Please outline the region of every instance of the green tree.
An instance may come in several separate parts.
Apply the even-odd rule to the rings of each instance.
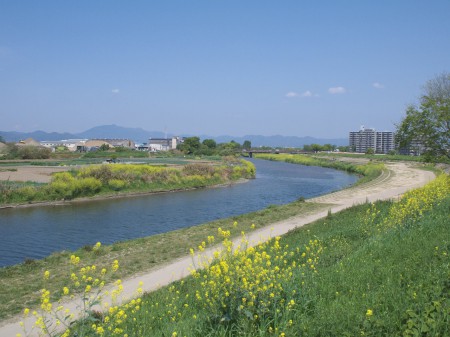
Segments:
[[[247,150],[251,149],[251,141],[247,140],[245,140],[242,146],[243,148]]]
[[[323,150],[326,151],[334,151],[336,148],[336,146],[332,144],[324,144],[323,146]]]
[[[0,135],[0,141],[1,143],[5,143],[5,142],[4,138]]]
[[[310,144],[306,144],[304,145],[303,146],[303,150],[308,152],[312,152],[313,150],[312,151],[312,146]]]
[[[374,149],[372,148],[368,148],[365,153],[366,154],[370,154],[371,155],[375,153]]]
[[[16,155],[18,158],[25,159],[46,159],[50,158],[51,152],[52,151],[48,148],[37,146],[25,145],[17,148],[17,152]]]
[[[406,115],[397,126],[396,135],[396,142],[399,148],[409,148],[412,142],[416,142],[420,143],[428,160],[432,160],[442,156],[450,159],[450,74],[445,72],[428,81],[424,88],[424,92],[420,99],[420,103],[418,107],[411,105],[407,107]]]
[[[319,144],[311,144],[311,147],[312,151],[317,152],[323,151],[323,146]]]
[[[215,149],[217,146],[217,144],[215,140],[211,139],[207,139],[203,140],[202,144],[206,146],[210,149]]]
[[[234,149],[240,149],[241,147],[241,145],[235,141],[233,140],[231,140],[229,144],[230,147]]]
[[[102,144],[99,148],[100,151],[108,151],[110,147],[108,144],[104,143],[105,144]]]
[[[196,154],[200,148],[201,146],[200,140],[199,137],[189,137],[185,139],[183,143],[178,146],[178,149],[182,151],[186,154]]]

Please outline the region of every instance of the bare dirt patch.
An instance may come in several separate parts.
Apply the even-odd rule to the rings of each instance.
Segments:
[[[40,183],[49,183],[51,180],[51,174],[58,172],[66,171],[70,169],[69,167],[49,166],[8,166],[10,167],[0,169],[0,181],[18,181],[23,182],[30,181]]]

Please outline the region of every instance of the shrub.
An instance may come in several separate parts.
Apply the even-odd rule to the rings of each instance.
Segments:
[[[22,146],[18,147],[17,152],[17,156],[22,159],[46,159],[50,158],[51,152],[51,150],[47,148],[38,146],[31,146],[24,145],[26,146]]]
[[[76,180],[77,181],[73,184],[74,186],[74,194],[75,196],[86,195],[91,195],[101,190],[102,185],[101,181],[97,179],[92,177],[87,177],[89,178],[84,178]]]
[[[125,187],[126,183],[125,181],[118,179],[111,179],[108,183],[109,187],[113,190],[117,191],[121,190]]]
[[[37,192],[36,188],[32,186],[25,186],[20,188],[19,188],[17,192],[21,199],[28,201],[30,201],[34,200],[35,197]]]
[[[73,194],[72,184],[70,182],[66,182],[61,180],[54,180],[48,185],[44,188],[45,192],[48,196],[50,200],[71,199],[74,197]]]
[[[195,175],[210,176],[214,174],[215,170],[211,165],[200,163],[196,163],[192,164],[189,164],[184,166],[182,170],[182,173],[186,175]]]

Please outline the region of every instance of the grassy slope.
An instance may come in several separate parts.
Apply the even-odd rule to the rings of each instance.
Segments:
[[[308,336],[353,336],[358,335],[379,336],[446,335],[450,329],[450,241],[448,216],[450,208],[449,181],[447,177],[439,183],[410,194],[399,203],[382,202],[357,206],[289,233],[281,238],[280,246],[293,253],[274,263],[283,264],[282,260],[287,259],[287,265],[296,260],[302,261],[299,255],[314,239],[320,243],[321,252],[311,272],[309,261],[305,268],[294,269],[294,278],[285,278],[283,291],[268,290],[284,296],[289,301],[294,295],[295,303],[288,311],[285,304],[272,306],[272,310],[257,318],[237,309],[237,316],[210,316],[215,310],[205,310],[205,303],[195,299],[195,291],[204,296],[205,286],[199,283],[208,272],[197,279],[189,278],[143,297],[143,303],[138,311],[135,304],[127,311],[129,319],[119,321],[116,314],[110,314],[114,326],[131,335],[171,336],[175,331],[180,336],[229,336],[238,334],[244,336],[289,336],[301,334]],[[277,251],[267,246],[265,250],[271,255],[282,256],[283,250]],[[234,292],[237,288],[232,287],[230,297],[235,296]],[[271,271],[272,276],[284,273]],[[237,293],[238,304],[242,295]],[[207,234],[214,234],[212,228]],[[242,282],[241,278],[232,281]]]
[[[54,254],[42,260],[31,260],[19,265],[8,267],[0,268],[0,320],[18,313],[26,306],[35,307],[39,299],[39,291],[44,285],[42,276],[45,270],[49,270],[53,277],[45,285],[49,290],[61,289],[68,281],[69,258],[72,253],[80,257],[84,264],[90,265],[95,264],[101,267],[111,265],[112,261],[116,259],[120,261],[121,267],[115,276],[122,278],[154,268],[169,261],[188,254],[190,248],[199,244],[211,233],[216,233],[218,227],[231,231],[233,237],[240,235],[240,229],[233,228],[233,221],[239,221],[239,227],[249,228],[252,223],[258,228],[296,215],[300,213],[307,214],[319,209],[327,208],[327,205],[323,205],[300,202],[295,202],[287,205],[277,206],[270,206],[263,210],[230,218],[219,220],[209,223],[158,235],[113,244],[108,246],[104,246],[97,252],[92,251],[92,246],[88,246],[75,252],[66,251]],[[177,242],[177,244],[168,246],[166,242]]]
[[[321,238],[328,249],[322,258],[320,272],[313,285],[305,288],[308,297],[313,304],[312,311],[303,313],[298,327],[312,336],[335,335],[356,335],[367,329],[373,335],[400,335],[400,331],[405,331],[409,309],[419,316],[410,324],[420,329],[432,313],[426,313],[426,307],[436,301],[446,306],[447,316],[441,311],[436,317],[440,322],[441,333],[444,326],[450,329],[450,303],[448,299],[450,288],[448,281],[450,274],[449,260],[450,240],[448,218],[450,203],[450,197],[445,202],[428,214],[412,227],[396,229],[380,235],[367,235],[361,226],[361,221],[354,221],[364,217],[367,206],[356,207],[328,220],[322,221],[286,236],[286,243],[293,244],[301,242],[306,230],[310,230],[309,235]],[[379,220],[386,214],[389,203],[379,203],[380,212]],[[374,315],[369,322],[364,315],[368,309],[373,310]]]
[[[202,291],[202,287],[191,278],[144,297],[144,305],[139,318],[141,322],[137,324],[131,323],[124,328],[131,335],[139,330],[155,336],[166,336],[177,330],[178,335],[197,336],[227,336],[231,335],[254,336],[280,336],[282,330],[288,337],[300,334],[307,336],[391,336],[430,335],[445,336],[450,329],[450,265],[449,260],[450,242],[448,216],[450,201],[449,196],[412,226],[393,229],[381,234],[368,231],[363,222],[371,205],[357,206],[289,233],[281,239],[281,246],[288,244],[292,249],[305,247],[311,239],[319,239],[325,248],[317,267],[318,273],[311,276],[302,271],[289,286],[300,292],[295,312],[285,312],[278,317],[253,325],[252,319],[246,322],[244,311],[240,319],[227,323],[212,320],[201,304],[187,299],[195,297],[195,290]],[[377,203],[379,211],[376,221],[382,221],[391,206],[389,202]],[[173,320],[163,318],[170,312],[175,315],[179,311],[181,315]],[[158,317],[162,317],[162,323],[158,324]],[[275,332],[276,323],[280,329]],[[187,303],[188,307],[183,308],[183,303]],[[274,326],[272,333],[269,326]]]

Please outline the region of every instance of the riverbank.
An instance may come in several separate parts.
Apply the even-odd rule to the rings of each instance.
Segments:
[[[172,192],[215,186],[222,186],[231,184],[241,179],[249,179],[254,178],[256,173],[254,165],[247,161],[234,159],[232,160],[225,160],[219,164],[192,163],[179,167],[164,167],[151,165],[133,164],[111,164],[93,165],[67,169],[45,167],[8,169],[0,178],[0,209],[13,207],[35,205],[39,206],[52,205],[62,205],[68,201],[77,200],[85,201],[141,195],[149,193]],[[48,183],[39,183],[41,178],[50,179]],[[26,182],[21,182],[27,174],[31,175]],[[15,180],[10,182],[11,174]],[[30,170],[39,172],[31,173]]]
[[[219,184],[201,187],[197,187],[178,189],[155,191],[129,192],[123,192],[119,193],[109,194],[96,195],[88,197],[80,197],[75,199],[50,201],[34,202],[14,204],[0,205],[0,212],[2,209],[21,208],[39,207],[48,206],[67,206],[75,204],[80,204],[88,202],[106,200],[128,198],[138,197],[143,196],[150,195],[163,194],[174,193],[184,191],[189,191],[201,189],[218,188],[229,186],[236,184],[240,184],[248,182],[251,179],[245,178],[240,178],[240,179],[231,181],[227,183],[223,183]]]
[[[396,198],[407,190],[420,186],[433,179],[434,173],[423,171],[404,163],[386,163],[387,169],[386,173],[370,183],[361,185],[325,196],[310,200],[305,203],[298,203],[305,205],[318,205],[317,209],[307,212],[297,209],[284,220],[273,220],[261,226],[259,220],[265,217],[260,213],[258,218],[254,216],[253,222],[261,228],[251,232],[249,239],[253,244],[277,235],[282,235],[288,231],[326,216],[356,204],[371,201]],[[159,267],[154,266],[150,272],[143,273],[144,269],[140,265],[135,265],[137,276],[126,278],[123,282],[124,298],[132,296],[137,288],[140,281],[144,282],[143,291],[151,291],[170,282],[184,277],[189,274],[189,268],[193,259],[189,256],[181,257],[187,253],[177,248],[182,242],[172,240],[168,242],[177,242],[176,247],[180,255],[175,262],[169,263],[172,258],[159,262]],[[205,227],[201,234],[202,239],[196,240],[186,235],[186,243],[192,246],[217,230],[218,223],[209,227]],[[0,334],[7,329],[14,334],[18,331],[16,322],[6,325],[0,329]],[[111,254],[111,258],[120,260],[124,255],[118,254]],[[39,266],[35,271],[39,270],[43,271],[48,266],[44,265]],[[65,260],[66,256],[56,256],[59,260]],[[9,308],[7,312],[11,313],[18,310]],[[163,247],[167,248],[164,240],[160,240]],[[4,285],[14,281],[5,279]],[[22,281],[24,287],[30,281]],[[20,279],[24,275],[15,275]],[[123,275],[116,275],[122,278]],[[199,228],[195,227],[194,231]],[[23,305],[27,304],[26,300]]]

